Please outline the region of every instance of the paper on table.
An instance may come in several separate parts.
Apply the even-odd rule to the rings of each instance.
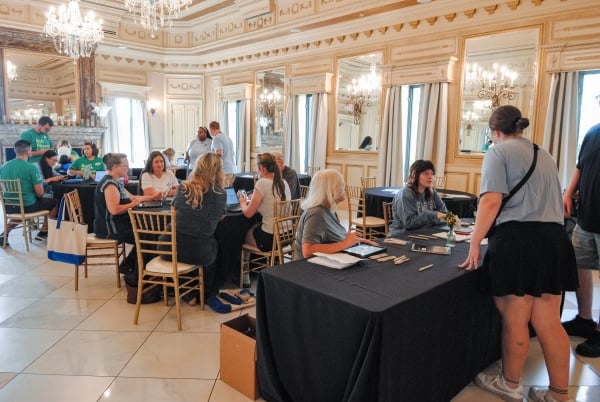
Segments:
[[[314,253],[317,257],[313,257],[307,260],[316,264],[336,269],[343,269],[353,265],[362,259],[350,255],[345,253],[336,253],[330,254],[318,252]]]
[[[395,194],[400,190],[398,189],[384,189],[381,191],[388,192]]]
[[[456,242],[460,242],[470,239],[470,235],[465,235],[455,234],[455,240]],[[438,232],[440,233],[435,233],[431,235],[434,236],[438,238],[445,239],[447,238],[447,232]]]
[[[250,174],[244,174],[246,175],[241,175],[238,177],[249,178],[253,178],[254,176]]]
[[[450,199],[457,198],[467,199],[471,198],[470,196],[462,194],[451,194],[440,192],[437,194],[442,198],[446,198]]]

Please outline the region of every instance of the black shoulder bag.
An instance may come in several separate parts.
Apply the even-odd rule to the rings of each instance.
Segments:
[[[501,205],[495,218],[493,223],[486,236],[488,238],[494,234],[496,225],[496,221],[500,213],[504,206],[521,187],[525,184],[532,174],[535,168],[537,160],[537,152],[539,149],[538,145],[534,143],[533,145],[534,153],[532,163],[527,173],[515,187],[511,190],[507,196],[503,197]]]

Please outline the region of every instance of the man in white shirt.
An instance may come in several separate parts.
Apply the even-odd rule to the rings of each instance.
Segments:
[[[189,164],[189,170],[193,170],[195,166],[196,162],[200,156],[207,152],[211,151],[212,140],[206,128],[200,125],[197,132],[197,137],[192,140],[188,146],[185,153],[185,162]]]
[[[227,135],[221,132],[220,125],[218,121],[212,121],[209,125],[209,131],[213,138],[211,147],[212,151],[220,155],[222,159],[223,169],[225,176],[225,186],[228,187],[233,183],[234,177],[234,173],[236,173],[235,152],[233,142]]]

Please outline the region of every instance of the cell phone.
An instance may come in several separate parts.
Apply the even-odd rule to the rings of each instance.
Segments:
[[[247,198],[247,192],[243,189],[242,190],[241,188],[240,193],[244,198]]]

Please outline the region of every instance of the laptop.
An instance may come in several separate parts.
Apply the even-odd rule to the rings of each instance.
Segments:
[[[95,183],[99,183],[107,174],[108,172],[104,170],[102,171],[96,171],[95,176],[95,180],[94,178]]]
[[[167,202],[167,198],[168,192],[165,192],[162,199],[158,200],[146,201],[138,205],[136,208],[142,209],[147,208],[159,208],[170,204],[171,203]]]
[[[226,210],[229,212],[240,212],[241,208],[237,194],[234,188],[232,187],[227,187],[225,189],[227,197],[226,204]]]
[[[185,158],[183,157],[179,157],[178,159],[177,157],[177,161],[176,166],[180,167],[184,167],[186,164],[185,162]]]

